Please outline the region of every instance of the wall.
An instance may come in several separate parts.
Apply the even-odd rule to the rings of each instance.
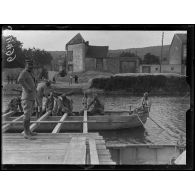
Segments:
[[[71,45],[68,45],[68,51],[73,51],[73,60],[72,62],[68,62],[68,64],[73,64],[73,72],[80,72],[85,71],[85,44],[83,43],[79,44]]]
[[[143,64],[139,66],[139,72],[142,73],[143,72],[142,69],[143,66],[149,66],[150,68],[151,73],[160,73],[160,65],[158,64],[151,64],[153,65],[147,64]],[[157,67],[157,71],[156,69]]]
[[[181,65],[179,64],[174,64],[176,65],[170,64],[166,65],[162,65],[161,68],[161,72],[164,73],[174,73],[181,74]]]
[[[123,62],[131,62],[135,63],[135,67],[134,72],[137,73],[139,72],[139,59],[138,58],[130,57],[120,57],[122,58],[118,58],[120,59],[120,63]],[[120,73],[120,69],[119,67],[119,71]]]
[[[120,63],[119,58],[107,58],[103,60],[104,71],[110,72],[116,74],[114,73],[119,73],[119,69]]]
[[[182,43],[180,39],[176,36],[174,36],[172,43],[170,47],[169,56],[169,64],[182,64]]]
[[[96,70],[96,59],[94,58],[85,58],[85,71],[94,70]]]

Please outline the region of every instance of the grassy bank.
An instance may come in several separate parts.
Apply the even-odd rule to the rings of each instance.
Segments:
[[[177,95],[184,94],[188,92],[189,92],[189,87],[186,81],[185,76],[183,76],[176,74],[119,74],[106,78],[95,78],[91,81],[91,85],[90,88],[94,88],[104,90],[105,93],[109,93],[126,92],[132,94],[141,94],[147,91],[151,94],[158,95],[158,94],[173,95]]]

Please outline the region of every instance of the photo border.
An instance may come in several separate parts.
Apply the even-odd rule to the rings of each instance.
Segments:
[[[130,30],[133,31],[165,31],[167,30],[172,31],[187,30],[187,59],[186,76],[186,80],[190,87],[190,109],[186,113],[186,165],[66,165],[30,164],[25,164],[17,165],[19,164],[8,165],[2,164],[2,147],[1,150],[1,170],[8,171],[14,170],[19,171],[23,170],[34,171],[43,171],[47,170],[56,171],[69,171],[82,170],[86,171],[89,170],[96,171],[100,170],[115,171],[121,171],[134,170],[138,171],[143,170],[158,170],[162,171],[173,170],[194,170],[194,119],[194,57],[194,25],[189,24],[140,24],[136,25],[126,24],[71,24],[64,25],[60,24],[53,25],[55,24],[10,24],[6,25],[1,25],[1,43],[2,41],[2,30],[8,29],[10,25],[13,30],[73,30],[87,30],[92,31],[97,30],[124,31]],[[1,148],[2,146],[2,134],[0,134],[1,142]],[[1,66],[1,74],[2,72],[2,64]]]

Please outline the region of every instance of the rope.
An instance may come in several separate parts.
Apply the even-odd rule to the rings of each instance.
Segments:
[[[152,120],[156,125],[162,129],[164,130],[162,131],[166,131],[166,129],[165,129],[161,126],[155,121],[154,122],[154,118],[153,120],[150,116],[148,118]],[[162,133],[161,131],[159,134]]]
[[[139,120],[143,126],[145,129],[145,127],[138,114],[136,114]]]

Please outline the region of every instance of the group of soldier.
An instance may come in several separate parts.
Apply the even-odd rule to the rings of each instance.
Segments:
[[[6,112],[13,111],[17,112],[18,110],[24,113],[23,121],[24,131],[24,138],[29,139],[33,139],[33,137],[36,133],[30,131],[30,120],[31,116],[34,111],[37,113],[37,117],[39,117],[46,112],[51,111],[51,115],[55,115],[60,116],[66,113],[69,115],[74,115],[73,110],[73,102],[71,98],[71,94],[64,94],[60,95],[52,91],[51,82],[47,80],[44,82],[37,84],[35,77],[33,73],[33,61],[28,59],[24,62],[26,62],[25,68],[20,74],[18,78],[18,82],[22,87],[22,93],[21,97],[16,97],[12,99],[8,105]],[[80,113],[81,115],[86,108],[91,115],[98,114],[103,114],[104,108],[103,104],[99,100],[96,94],[89,104],[88,101],[87,95],[84,94],[83,103],[85,98],[85,103],[84,108]],[[47,98],[45,104],[43,104],[43,97]]]
[[[10,76],[8,73],[7,78],[7,84],[15,84],[13,83],[17,84],[17,77],[19,77],[12,74]]]

